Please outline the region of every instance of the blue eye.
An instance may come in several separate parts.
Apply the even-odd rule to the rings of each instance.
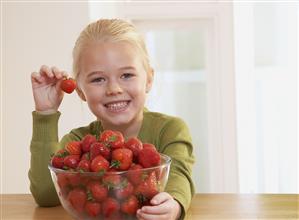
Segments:
[[[135,75],[131,73],[124,73],[121,77],[121,78],[128,79],[133,77]]]
[[[93,79],[92,78],[91,82],[95,82],[95,83],[99,82],[103,82],[106,80],[102,77],[98,77]]]

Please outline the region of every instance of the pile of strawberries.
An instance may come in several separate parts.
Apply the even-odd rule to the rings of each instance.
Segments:
[[[51,157],[51,165],[56,168],[72,171],[70,172],[56,172],[56,182],[59,187],[58,193],[64,206],[72,210],[78,218],[79,215],[81,219],[97,219],[101,217],[104,219],[132,219],[136,215],[136,211],[144,205],[148,205],[151,198],[157,194],[160,190],[160,182],[166,178],[168,170],[163,170],[161,167],[156,167],[161,163],[161,158],[154,145],[147,143],[142,143],[138,138],[131,138],[126,141],[121,133],[117,131],[104,130],[97,139],[94,135],[88,134],[80,141],[72,141],[66,144],[64,149],[60,150]],[[155,167],[151,169],[145,169],[143,168]]]

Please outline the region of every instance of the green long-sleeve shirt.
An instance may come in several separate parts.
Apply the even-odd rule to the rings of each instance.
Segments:
[[[163,114],[144,110],[144,116],[142,126],[140,131],[138,137],[142,142],[151,143],[155,145],[158,151],[171,157],[172,161],[167,185],[165,191],[171,195],[179,202],[182,207],[182,219],[185,214],[190,204],[194,191],[194,186],[191,177],[192,167],[194,162],[193,149],[190,135],[187,126],[181,119]],[[30,185],[30,189],[33,196],[38,205],[43,206],[55,206],[60,204],[58,197],[47,166],[49,162],[51,154],[64,147],[65,143],[74,140],[81,140],[87,133],[95,134],[104,130],[99,121],[94,121],[87,126],[74,129],[63,137],[59,143],[58,137],[58,121],[60,116],[59,112],[49,115],[43,115],[33,112],[33,132],[30,149],[31,153],[31,164],[29,172]]]

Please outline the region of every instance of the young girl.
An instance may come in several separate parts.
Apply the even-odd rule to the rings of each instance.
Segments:
[[[102,19],[88,25],[82,32],[76,42],[73,52],[73,73],[77,83],[77,92],[81,99],[86,102],[97,120],[85,127],[75,128],[58,143],[58,121],[60,114],[58,110],[63,98],[63,91],[59,88],[63,78],[67,73],[55,67],[42,66],[39,72],[33,72],[31,76],[32,87],[35,104],[35,110],[33,114],[33,134],[30,148],[31,152],[31,166],[29,171],[30,189],[37,203],[41,206],[52,206],[59,205],[59,201],[47,167],[51,154],[64,147],[65,143],[74,140],[81,140],[87,133],[96,134],[108,129],[121,131],[126,138],[137,137],[143,142],[151,143],[155,145],[158,151],[172,157],[172,162],[168,181],[165,191],[156,195],[151,201],[151,206],[145,206],[137,211],[137,217],[144,220],[175,219],[183,219],[191,201],[194,191],[194,187],[191,177],[192,166],[194,162],[193,149],[189,132],[187,127],[181,119],[154,112],[148,111],[144,106],[147,94],[150,90],[153,82],[153,71],[150,65],[144,41],[133,25],[125,21],[117,19]]]

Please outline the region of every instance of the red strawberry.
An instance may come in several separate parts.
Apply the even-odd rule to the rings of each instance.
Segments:
[[[68,154],[75,155],[81,155],[81,142],[79,141],[72,141],[70,142],[65,145],[65,149],[70,153]]]
[[[158,186],[156,176],[154,171],[150,173],[147,179],[137,186],[135,190],[135,195],[139,196],[140,194],[149,200],[153,197],[158,193]]]
[[[127,219],[127,216],[125,216],[121,213],[117,211],[117,212],[114,213],[108,217],[104,217],[103,220],[123,220]]]
[[[82,153],[81,160],[85,160],[90,161],[90,152],[85,152],[83,155]]]
[[[148,175],[141,170],[143,167],[139,164],[132,164],[128,171],[127,176],[127,177],[131,183],[134,183],[132,184],[137,185],[141,183],[147,176]]]
[[[108,198],[104,201],[103,200],[102,207],[102,212],[105,217],[109,217],[113,215],[114,213],[118,212],[119,208],[120,210],[120,206],[118,202],[118,201],[110,197]]]
[[[91,143],[92,145],[95,141],[96,143],[96,137],[90,134],[87,134],[82,140],[82,151],[85,152],[86,152],[90,151]]]
[[[90,165],[91,165],[90,161],[86,160],[81,160],[78,165],[77,168],[78,171],[83,172],[89,172],[90,170]]]
[[[106,172],[106,171],[109,167],[109,163],[103,156],[99,155],[97,156],[92,160],[90,169],[91,169],[92,172]]]
[[[100,135],[100,142],[104,142],[105,143],[113,149],[120,148],[122,148],[124,145],[124,138],[121,132],[118,131],[106,130]]]
[[[67,175],[63,173],[57,173],[57,182],[60,188],[62,189],[69,185],[68,178],[67,180]]]
[[[120,175],[112,174],[106,174],[102,179],[103,184],[109,188],[116,188],[121,182],[121,177]]]
[[[103,185],[96,181],[92,181],[88,183],[87,188],[89,191],[87,192],[91,194],[89,195],[96,201],[100,202],[106,199],[108,195],[108,189]]]
[[[121,200],[126,198],[132,194],[134,189],[133,186],[130,182],[125,179],[126,180],[123,180],[119,186],[115,189],[114,188],[114,193],[116,197],[116,198]]]
[[[58,189],[60,189],[58,193],[60,196],[64,196],[64,197],[68,194],[70,189],[71,189],[70,186],[68,179],[65,173],[57,173],[57,183],[60,188]]]
[[[97,156],[100,155],[102,155],[105,159],[110,160],[110,150],[105,144],[98,142],[96,142],[92,144],[90,150],[90,158],[93,159]]]
[[[65,157],[64,160],[64,167],[65,169],[72,168],[70,169],[75,169],[79,163],[80,159],[80,155],[69,155]]]
[[[62,157],[68,156],[69,154],[69,152],[65,149],[62,149],[58,150],[55,154],[55,156]]]
[[[138,160],[139,164],[140,164],[145,168],[147,168],[159,165],[161,160],[160,158],[160,154],[155,150],[149,147],[146,147],[141,150],[138,155]]]
[[[118,172],[118,170],[112,167],[108,167],[110,168],[106,171],[111,172]]]
[[[56,168],[62,169],[64,165],[64,158],[62,157],[53,156],[51,162],[52,166]]]
[[[125,144],[125,147],[131,150],[132,150],[134,158],[137,158],[139,151],[143,149],[143,147],[142,143],[138,138],[134,137],[130,138]]]
[[[101,212],[101,204],[97,202],[95,202],[87,201],[85,205],[85,210],[89,216],[94,217],[98,216]]]
[[[137,196],[132,195],[131,196],[127,198],[124,202],[121,203],[121,210],[122,212],[127,214],[130,215],[135,215],[137,210],[139,209],[139,203],[137,198],[135,197]]]
[[[143,143],[143,148],[151,148],[155,150],[156,150],[156,148],[153,144],[147,143]]]
[[[73,208],[79,212],[82,212],[84,209],[85,204],[87,200],[87,196],[86,192],[82,189],[78,188],[76,188],[69,192],[67,199],[73,207]]]
[[[67,175],[66,175],[69,182],[71,186],[79,186],[81,183],[81,177],[79,173],[67,173]]]
[[[133,154],[131,150],[126,148],[120,148],[118,149],[114,149],[116,150],[112,151],[112,158],[111,167],[113,167],[117,169],[118,170],[128,170],[132,163],[133,158]]]
[[[65,150],[65,149],[61,149],[57,151],[52,158],[51,161],[52,166],[56,168],[61,168],[59,169],[63,168],[64,164],[63,162],[65,157],[69,155],[68,151]]]
[[[61,83],[61,89],[65,92],[70,94],[71,93],[76,89],[76,81],[74,79],[70,78],[65,78]]]

